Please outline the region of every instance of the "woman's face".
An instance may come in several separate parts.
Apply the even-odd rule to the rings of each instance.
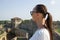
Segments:
[[[32,13],[32,17],[33,21],[37,22],[38,21],[40,20],[41,22],[43,19],[43,14],[41,13]]]

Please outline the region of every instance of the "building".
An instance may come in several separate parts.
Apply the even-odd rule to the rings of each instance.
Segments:
[[[1,25],[0,23],[0,29],[4,28],[3,27],[2,23]]]
[[[16,38],[15,36],[16,40],[20,40],[18,39],[23,40],[28,40],[28,34],[29,36],[28,32],[22,29],[19,29],[15,31],[15,34],[17,35]]]
[[[21,39],[24,40],[28,40],[28,35],[27,31],[20,29],[16,29],[18,30],[13,30],[13,31],[16,35],[17,36],[10,40],[17,40]],[[15,17],[11,19],[11,23],[12,29],[13,29],[17,28],[20,24],[21,22],[22,24],[22,19],[18,18],[19,17]]]
[[[7,33],[6,32],[2,32],[4,33],[0,34],[0,40],[7,40],[7,36],[6,38]]]
[[[11,23],[13,28],[16,28],[22,21],[22,19],[17,17],[15,17],[11,19]]]

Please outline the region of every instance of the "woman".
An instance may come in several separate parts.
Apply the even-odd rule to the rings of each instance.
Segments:
[[[52,24],[52,15],[51,17],[50,13],[48,13],[46,8],[45,5],[41,4],[36,5],[33,9],[33,11],[31,11],[32,18],[35,23],[36,23],[38,28],[31,38],[28,40],[53,40],[52,31],[52,26],[51,28]]]

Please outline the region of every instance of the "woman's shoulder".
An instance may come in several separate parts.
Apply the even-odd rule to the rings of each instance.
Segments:
[[[42,29],[38,29],[35,33],[31,38],[30,40],[41,40],[39,39],[44,40],[49,40],[50,38],[49,37],[49,33],[47,29],[43,28]]]
[[[40,29],[39,29],[36,31],[40,34],[49,34],[49,33],[48,29],[44,28]]]

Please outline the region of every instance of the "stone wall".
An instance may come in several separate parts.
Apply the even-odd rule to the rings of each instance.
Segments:
[[[58,33],[54,32],[53,35],[54,40],[60,40],[60,35]]]

